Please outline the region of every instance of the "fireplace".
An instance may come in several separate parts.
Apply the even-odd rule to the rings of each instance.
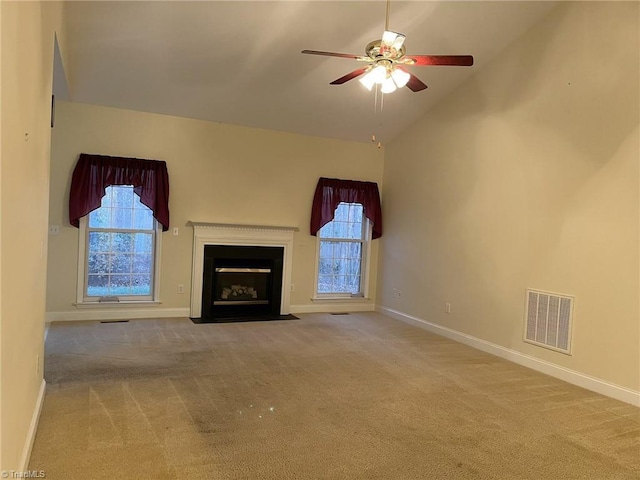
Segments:
[[[190,317],[195,321],[216,318],[224,315],[259,316],[268,311],[267,315],[289,315],[294,232],[298,231],[297,227],[245,225],[189,222],[194,232]]]
[[[284,247],[205,245],[204,250],[203,284],[201,318],[208,319],[267,316],[280,316]]]

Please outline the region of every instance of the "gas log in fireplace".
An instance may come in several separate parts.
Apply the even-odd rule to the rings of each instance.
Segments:
[[[280,315],[282,288],[284,247],[216,245],[205,245],[204,252],[202,303],[202,321],[231,318],[248,318]]]

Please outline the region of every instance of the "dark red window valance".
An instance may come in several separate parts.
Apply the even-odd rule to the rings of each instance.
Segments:
[[[348,180],[334,179],[321,177],[318,182],[313,201],[310,228],[311,235],[315,236],[322,227],[333,220],[337,206],[342,202],[347,203],[358,203],[363,205],[363,214],[372,222],[373,228],[372,239],[379,238],[382,234],[382,220],[379,191],[377,183]]]
[[[166,162],[161,161],[87,154],[82,153],[79,158],[73,173],[70,192],[69,209],[70,223],[74,226],[79,227],[79,219],[99,207],[108,187],[114,185],[133,185],[135,193],[139,196],[142,203],[152,210],[155,218],[162,226],[162,231],[167,231],[169,227],[169,210],[168,206],[169,190],[169,183]]]

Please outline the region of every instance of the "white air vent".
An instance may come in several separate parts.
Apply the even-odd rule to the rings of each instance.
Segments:
[[[527,294],[525,318],[525,328],[524,341],[567,354],[571,354],[571,347],[570,342],[574,297],[570,296],[528,289]]]

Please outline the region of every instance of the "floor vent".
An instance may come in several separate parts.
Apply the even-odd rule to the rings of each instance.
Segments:
[[[102,320],[104,321],[100,321],[100,323],[126,323],[130,321],[128,320]]]
[[[349,315],[349,313],[347,312],[334,312],[330,313],[330,315]]]
[[[528,289],[527,293],[525,319],[525,330],[524,341],[533,344],[567,354],[571,354],[571,332],[574,297],[566,295]]]

